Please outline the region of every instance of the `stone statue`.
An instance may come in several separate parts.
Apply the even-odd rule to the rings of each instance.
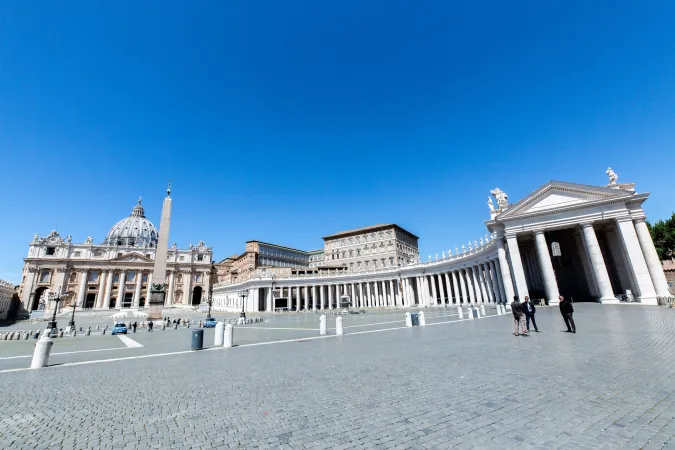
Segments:
[[[502,209],[508,206],[508,198],[507,194],[502,191],[498,188],[493,189],[495,190],[490,191],[492,195],[496,198],[498,205],[499,209]]]
[[[493,212],[495,210],[494,205],[494,204],[491,197],[488,197],[488,205],[490,212]]]
[[[71,235],[67,235],[66,240],[69,243],[73,242],[72,241],[72,237]]]
[[[93,237],[89,236],[87,236],[87,238],[85,240],[85,244],[92,244],[93,242]]]
[[[609,185],[613,185],[617,184],[618,175],[610,168],[612,167],[608,167],[606,174],[608,175],[609,179]]]
[[[468,246],[468,250],[471,251],[473,247],[472,246],[471,240],[470,242],[469,240]]]
[[[37,234],[36,232],[33,237],[33,241],[31,242],[38,242],[39,236],[38,232]]]
[[[480,246],[483,246],[484,245],[484,241],[482,237],[480,239]]]
[[[487,244],[489,240],[489,236],[486,232],[485,237],[485,243]]]
[[[442,259],[445,259],[446,258],[445,253],[445,251],[442,251]]]
[[[464,245],[461,246],[462,250],[462,254],[466,253],[466,250]]]
[[[177,248],[176,242],[175,241],[172,245],[172,248],[175,249]]]
[[[474,248],[477,248],[478,247],[478,243],[475,239],[473,243]]]
[[[459,255],[459,250],[457,247],[455,250],[455,254],[458,255]]]
[[[439,259],[438,254],[439,253],[436,253],[435,258],[437,261]]]
[[[431,262],[432,258],[430,254],[428,257],[428,261]]]

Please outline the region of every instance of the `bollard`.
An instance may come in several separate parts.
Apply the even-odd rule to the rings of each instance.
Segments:
[[[64,333],[63,330],[59,330],[58,334],[58,338],[63,338]]]
[[[45,335],[35,344],[35,348],[33,357],[30,368],[33,369],[42,368],[47,366],[50,352],[53,342],[49,337]]]
[[[30,336],[30,333],[28,332],[26,332],[24,336],[24,340],[28,340]]]
[[[101,331],[101,335],[105,335],[106,333],[107,326],[105,329],[104,327]]]
[[[73,330],[72,335],[72,337],[76,337],[77,335],[77,331],[75,330]]]
[[[83,329],[81,326],[79,330],[81,333],[83,330]]]
[[[174,322],[173,328],[176,329],[178,328],[178,322],[176,322],[175,324]]]
[[[202,328],[202,322],[200,319],[198,323],[198,328]]]
[[[224,333],[225,327],[224,323],[218,321],[215,327],[214,346],[223,346],[224,340]]]
[[[344,334],[343,329],[343,318],[341,317],[337,317],[336,320],[336,335],[342,335]]]
[[[35,339],[39,339],[40,335],[40,334],[39,330],[38,330],[34,332],[33,338]]]
[[[319,328],[320,335],[325,335],[327,334],[326,327],[326,317],[325,315],[321,315],[320,318],[320,330]]]
[[[91,331],[91,327],[88,327],[85,334],[86,336],[90,336]]]
[[[166,323],[164,322],[162,322],[161,329],[163,332],[166,328]]]
[[[486,316],[485,304],[481,303],[480,308],[480,312],[482,316]]]
[[[458,317],[459,319],[463,319],[463,312],[462,307],[458,305],[457,307],[458,313]]]
[[[412,323],[411,313],[410,312],[406,312],[405,315],[405,321],[406,327],[411,327],[413,326]]]
[[[474,310],[476,318],[480,318],[481,317],[481,313],[479,308],[478,306],[474,306],[473,310]]]
[[[187,325],[186,323],[187,328],[190,328],[190,321],[187,321]]]
[[[227,348],[231,348],[233,345],[233,325],[229,323],[225,326],[224,339],[223,347]]]
[[[419,326],[426,326],[426,321],[424,311],[420,311],[418,314],[419,322]]]
[[[100,325],[97,325],[96,328],[96,330],[99,330],[100,329]]]
[[[467,314],[468,318],[472,320],[474,319],[472,310],[471,306],[468,306],[467,309]]]
[[[510,311],[511,309],[511,305],[509,303],[505,303],[504,308],[505,306],[505,314],[507,310]]]
[[[203,349],[203,340],[204,330],[202,329],[196,329],[192,331],[191,348],[191,350],[199,350]]]

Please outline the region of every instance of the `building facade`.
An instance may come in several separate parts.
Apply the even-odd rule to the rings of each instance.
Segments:
[[[278,309],[319,310],[338,307],[340,296],[349,296],[353,307],[401,307],[490,303],[508,303],[516,296],[543,300],[549,304],[558,304],[558,295],[603,303],[639,302],[645,305],[655,305],[671,297],[664,272],[648,230],[642,205],[649,195],[636,193],[633,183],[618,184],[616,173],[608,169],[609,185],[596,186],[550,181],[517,203],[510,204],[505,193],[498,189],[492,191],[498,206],[489,198],[490,217],[485,223],[488,233],[480,239],[441,252],[426,262],[409,258],[407,263],[357,267],[349,271],[283,276],[268,273],[265,268],[254,269],[246,280],[235,283],[220,283],[214,286],[214,307],[221,310],[274,311]],[[326,242],[339,244],[325,246],[331,261],[349,258],[349,235],[328,235]],[[340,252],[339,258],[333,259],[334,252]]]
[[[119,221],[110,230],[101,244],[95,244],[92,237],[87,237],[83,243],[74,243],[70,235],[64,239],[56,230],[43,237],[36,234],[29,246],[28,255],[24,260],[23,275],[19,290],[19,294],[23,307],[28,312],[41,309],[50,309],[54,306],[49,300],[49,293],[71,293],[71,299],[82,309],[101,309],[144,308],[148,302],[158,235],[157,229],[145,216],[140,198],[130,216]],[[177,249],[175,242],[169,250],[167,261],[167,286],[166,306],[181,306],[188,307],[200,304],[211,295],[212,261],[212,249],[200,241],[197,246],[190,245],[188,249]]]
[[[14,293],[14,285],[11,283],[4,280],[0,280],[0,320],[4,320],[8,318],[12,305]]]

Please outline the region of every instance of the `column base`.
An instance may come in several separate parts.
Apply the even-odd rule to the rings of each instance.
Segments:
[[[549,306],[558,306],[559,304],[560,303],[558,298],[557,298],[550,300],[547,302]]]
[[[657,306],[658,304],[658,302],[657,297],[653,296],[655,297],[639,297],[640,303],[644,305],[650,305]]]
[[[599,299],[599,303],[604,304],[620,304],[620,301],[614,297],[610,297],[606,298],[601,298]]]

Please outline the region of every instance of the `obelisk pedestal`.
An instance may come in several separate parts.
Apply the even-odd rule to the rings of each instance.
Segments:
[[[155,257],[154,267],[150,292],[148,320],[162,320],[162,311],[165,304],[166,290],[166,265],[168,250],[169,233],[172,201],[170,196],[171,190],[170,182],[167,191],[167,195],[163,203],[158,242]]]

